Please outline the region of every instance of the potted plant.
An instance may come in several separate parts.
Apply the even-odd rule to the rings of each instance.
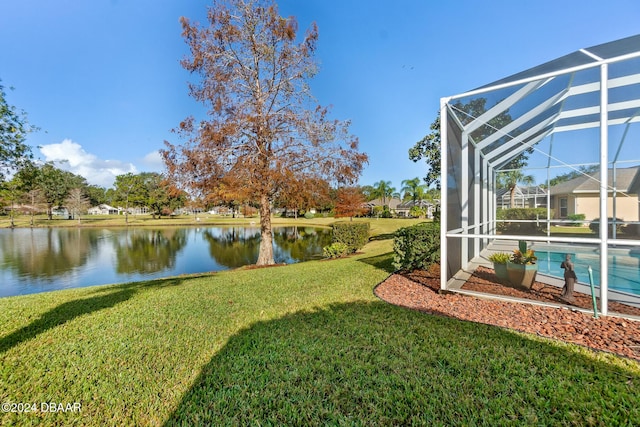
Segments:
[[[507,264],[507,273],[509,282],[515,287],[530,291],[532,285],[536,278],[538,267],[536,263],[537,259],[533,250],[527,249],[527,245],[525,241],[519,241],[519,249],[514,250]]]
[[[507,270],[507,263],[510,258],[510,254],[502,252],[496,252],[489,256],[489,260],[493,263],[494,270],[496,275],[499,279],[506,280],[508,279]]]

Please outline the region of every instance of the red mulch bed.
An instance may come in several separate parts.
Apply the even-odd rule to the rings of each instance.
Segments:
[[[640,321],[631,320],[608,316],[601,316],[597,319],[591,314],[565,308],[557,308],[479,298],[460,294],[440,293],[440,265],[435,265],[428,271],[420,270],[404,274],[394,274],[376,287],[375,294],[380,298],[392,304],[454,318],[497,326],[539,335],[613,353],[630,358],[640,360]],[[556,287],[536,282],[532,292],[521,291],[500,284],[491,269],[480,267],[462,288],[491,294],[509,296],[547,302],[567,304],[559,298],[561,290]],[[611,301],[609,307],[609,311],[640,316],[640,309]],[[590,295],[574,293],[576,298],[574,306],[592,309],[592,300]]]

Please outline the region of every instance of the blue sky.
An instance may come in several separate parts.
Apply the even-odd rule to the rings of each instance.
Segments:
[[[628,0],[444,1],[412,0],[282,0],[278,2],[282,16],[297,16],[301,32],[314,20],[318,25],[320,36],[316,58],[321,70],[311,83],[312,92],[321,105],[331,105],[333,118],[352,121],[351,132],[359,137],[362,150],[368,153],[371,159],[359,182],[364,185],[387,179],[399,190],[402,180],[425,175],[426,165],[408,160],[407,149],[429,132],[429,124],[435,119],[441,97],[458,94],[582,48],[640,33],[640,1]],[[203,22],[208,0],[5,0],[0,3],[0,77],[7,93],[9,103],[27,112],[30,123],[42,129],[27,138],[38,159],[58,161],[62,167],[84,176],[91,183],[109,187],[115,175],[128,172],[163,171],[157,151],[165,141],[180,142],[170,130],[188,115],[200,112],[201,107],[186,94],[189,75],[178,62],[188,52],[180,34],[179,16]]]

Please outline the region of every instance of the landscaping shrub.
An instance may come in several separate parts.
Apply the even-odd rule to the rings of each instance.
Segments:
[[[361,222],[338,222],[333,225],[333,243],[342,243],[348,246],[350,254],[360,249],[368,242],[370,226],[368,222],[365,223]]]
[[[567,219],[573,221],[577,221],[570,224],[572,226],[582,226],[583,223],[579,221],[584,221],[586,217],[585,214],[570,214],[572,215],[568,215]]]
[[[322,218],[333,217],[335,216],[333,212],[331,211],[328,211],[324,212],[316,212],[318,213],[314,214],[314,218]]]
[[[372,210],[372,216],[380,218],[392,218],[393,216],[388,206],[384,205],[386,206],[374,206]]]
[[[339,258],[345,256],[350,253],[349,247],[343,243],[335,242],[330,245],[323,248],[323,254],[325,258],[332,258],[330,259]]]
[[[382,212],[380,216],[382,218],[392,218],[393,216],[388,206],[385,205]]]
[[[428,269],[433,263],[440,261],[440,224],[431,222],[403,228],[396,231],[394,235],[394,258],[393,265],[398,270]]]
[[[307,212],[304,214],[304,218],[308,219],[312,219],[315,218],[315,214],[310,212]]]
[[[498,223],[498,231],[509,234],[524,234],[540,232],[544,232],[546,228],[547,209],[545,208],[513,208],[509,209],[499,209],[496,214],[497,219],[507,221]],[[507,222],[509,220],[523,220],[532,221],[527,223],[515,222]],[[553,211],[551,211],[551,217],[553,217]]]
[[[595,234],[599,234],[599,219],[594,219],[589,225],[590,230],[592,230]],[[616,233],[620,233],[624,225],[622,222],[624,220],[616,217]],[[610,217],[607,219],[608,223],[608,234],[610,237],[613,233],[613,217]]]
[[[640,224],[628,224],[624,227],[623,232],[627,237],[632,237],[636,238],[640,236]]]
[[[439,208],[433,212],[433,218],[432,218],[434,222],[439,223],[441,218],[441,212]]]
[[[410,217],[415,218],[417,218],[422,217],[426,215],[426,210],[423,208],[419,206],[412,206],[409,212]]]

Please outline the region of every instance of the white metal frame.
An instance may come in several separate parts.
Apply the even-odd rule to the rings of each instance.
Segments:
[[[627,126],[623,136],[624,141],[629,124],[640,121],[640,98],[609,104],[609,89],[640,84],[640,69],[626,76],[609,79],[609,64],[640,58],[640,50],[609,58],[603,58],[590,51],[596,47],[579,51],[591,58],[592,62],[551,72],[488,86],[458,95],[442,98],[440,103],[442,188],[441,195],[441,288],[445,290],[456,271],[449,271],[448,255],[449,239],[461,239],[461,249],[460,268],[465,269],[472,258],[479,255],[481,249],[492,239],[537,241],[566,243],[579,241],[583,243],[598,244],[600,249],[600,265],[601,311],[604,316],[608,313],[608,267],[607,260],[609,244],[640,246],[640,240],[618,240],[615,235],[608,237],[608,226],[600,226],[599,238],[568,239],[549,236],[549,227],[552,219],[547,215],[547,236],[497,235],[495,227],[495,176],[502,166],[522,152],[545,138],[550,138],[547,168],[547,178],[551,167],[551,152],[553,148],[553,134],[595,127],[600,127],[600,174],[599,178],[600,194],[599,200],[601,224],[607,224],[609,126],[621,124]],[[551,82],[556,78],[592,68],[599,68],[599,81],[572,86],[573,76],[568,86],[547,97],[508,124],[482,140],[473,140],[471,134],[494,118],[507,111],[523,99]],[[484,200],[482,210],[475,207],[473,218],[469,218],[469,203],[463,203],[460,208],[461,218],[461,228],[449,231],[447,215],[449,178],[447,173],[449,161],[459,162],[461,169],[459,195],[464,202]],[[522,86],[465,125],[457,119],[456,108],[452,102],[516,86]],[[448,123],[453,119],[462,137],[460,159],[449,159],[448,142]],[[564,110],[564,103],[569,97],[599,92],[598,105],[568,110]],[[551,108],[556,108],[559,112],[537,122],[515,136],[510,134]],[[503,138],[507,139],[502,145],[488,152],[490,145]],[[470,174],[469,150],[472,144],[475,150]],[[629,111],[634,111],[621,117],[610,118],[610,114]],[[575,123],[562,125],[564,119],[576,119]],[[550,195],[547,191],[547,205],[550,209]],[[469,239],[473,240],[469,256]],[[469,192],[470,177],[474,184]],[[591,119],[595,115],[599,116],[597,120]],[[619,149],[614,160],[618,160]]]

